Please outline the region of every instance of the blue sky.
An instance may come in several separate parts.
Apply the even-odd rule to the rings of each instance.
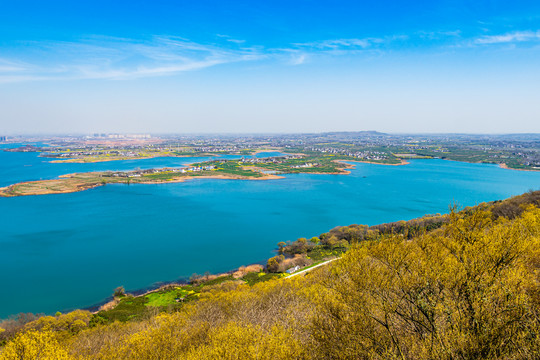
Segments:
[[[376,130],[390,132],[540,132],[540,2],[536,1],[328,1],[36,1],[0,1],[0,133],[169,132],[304,132],[347,130]]]

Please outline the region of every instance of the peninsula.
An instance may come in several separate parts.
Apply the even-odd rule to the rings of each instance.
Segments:
[[[182,182],[192,178],[234,179],[241,180],[268,180],[281,178],[278,174],[297,173],[345,174],[349,173],[346,169],[353,167],[352,165],[335,160],[333,156],[325,156],[285,155],[286,156],[259,158],[242,158],[238,160],[215,160],[192,164],[186,167],[174,168],[162,168],[126,171],[112,171],[77,173],[63,175],[57,179],[42,180],[23,182],[0,188],[0,196],[6,197],[32,195],[38,195],[68,193],[81,191],[109,184],[154,184],[161,183]]]

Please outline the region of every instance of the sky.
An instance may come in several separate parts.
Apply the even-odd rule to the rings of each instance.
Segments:
[[[270,0],[124,1],[50,1],[0,0],[0,135],[33,134],[140,133],[280,133],[375,130],[392,133],[505,133],[540,132],[540,2],[535,0],[357,1]]]

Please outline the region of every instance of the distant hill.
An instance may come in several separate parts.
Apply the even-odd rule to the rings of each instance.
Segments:
[[[321,133],[321,135],[336,136],[388,136],[388,134],[376,131],[351,131],[349,132],[346,131],[342,132],[327,132]]]

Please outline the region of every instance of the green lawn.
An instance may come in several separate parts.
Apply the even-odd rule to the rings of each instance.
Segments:
[[[149,294],[145,296],[148,301],[145,305],[148,306],[159,307],[166,306],[177,303],[176,298],[186,298],[187,296],[196,293],[192,290],[186,290],[180,287],[178,287],[173,290],[169,291],[164,291],[154,292]]]

